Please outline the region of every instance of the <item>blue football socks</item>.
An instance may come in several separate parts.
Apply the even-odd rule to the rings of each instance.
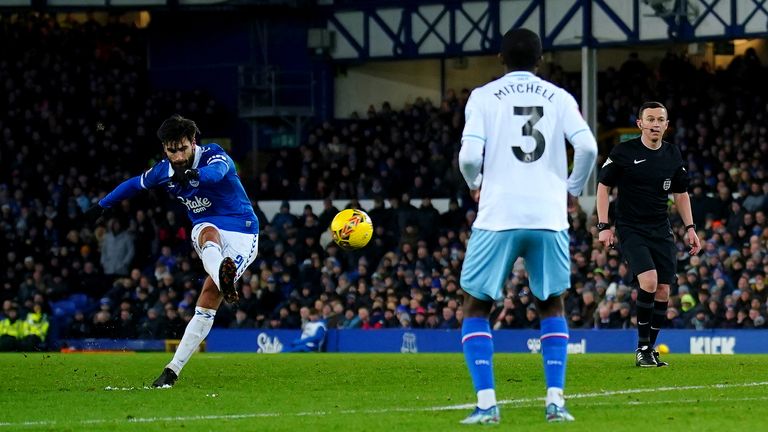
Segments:
[[[543,360],[545,377],[547,388],[553,388],[563,389],[565,382],[566,363],[567,357],[567,348],[569,333],[566,321],[563,316],[546,318],[541,321],[541,345]]]
[[[465,360],[473,382],[475,390],[478,394],[478,408],[487,409],[496,404],[492,357],[493,357],[493,344],[489,321],[484,318],[464,318],[462,328],[462,342]]]

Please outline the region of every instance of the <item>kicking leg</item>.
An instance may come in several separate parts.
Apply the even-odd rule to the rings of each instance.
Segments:
[[[222,256],[222,243],[220,235],[217,229],[212,226],[206,226],[200,233],[198,241],[201,251],[201,258],[206,271],[212,279],[214,284],[223,293],[225,301],[235,304],[238,300],[238,294],[234,284],[237,268],[232,258]]]

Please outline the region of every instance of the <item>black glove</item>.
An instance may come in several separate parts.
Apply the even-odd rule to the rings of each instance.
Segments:
[[[99,220],[105,216],[107,209],[101,206],[97,203],[89,208],[85,211],[84,216],[86,220],[89,225],[95,225]]]
[[[197,169],[188,169],[184,171],[179,170],[175,170],[173,175],[170,180],[175,183],[181,184],[185,184],[190,181],[194,181],[199,180],[199,173]]]

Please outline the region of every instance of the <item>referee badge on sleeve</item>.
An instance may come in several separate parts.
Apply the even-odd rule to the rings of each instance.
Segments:
[[[663,185],[663,190],[665,190],[666,191],[670,189],[671,185],[671,179],[668,178],[664,180]]]

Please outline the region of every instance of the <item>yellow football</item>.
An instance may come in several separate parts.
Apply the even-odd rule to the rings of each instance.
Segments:
[[[334,218],[331,223],[330,229],[335,243],[345,250],[352,250],[364,247],[371,239],[373,232],[373,227],[372,222],[368,214],[361,210],[355,209],[346,209],[339,212]]]
[[[657,347],[657,352],[658,350],[659,354],[668,354],[670,350],[668,346],[665,344],[659,344]]]

